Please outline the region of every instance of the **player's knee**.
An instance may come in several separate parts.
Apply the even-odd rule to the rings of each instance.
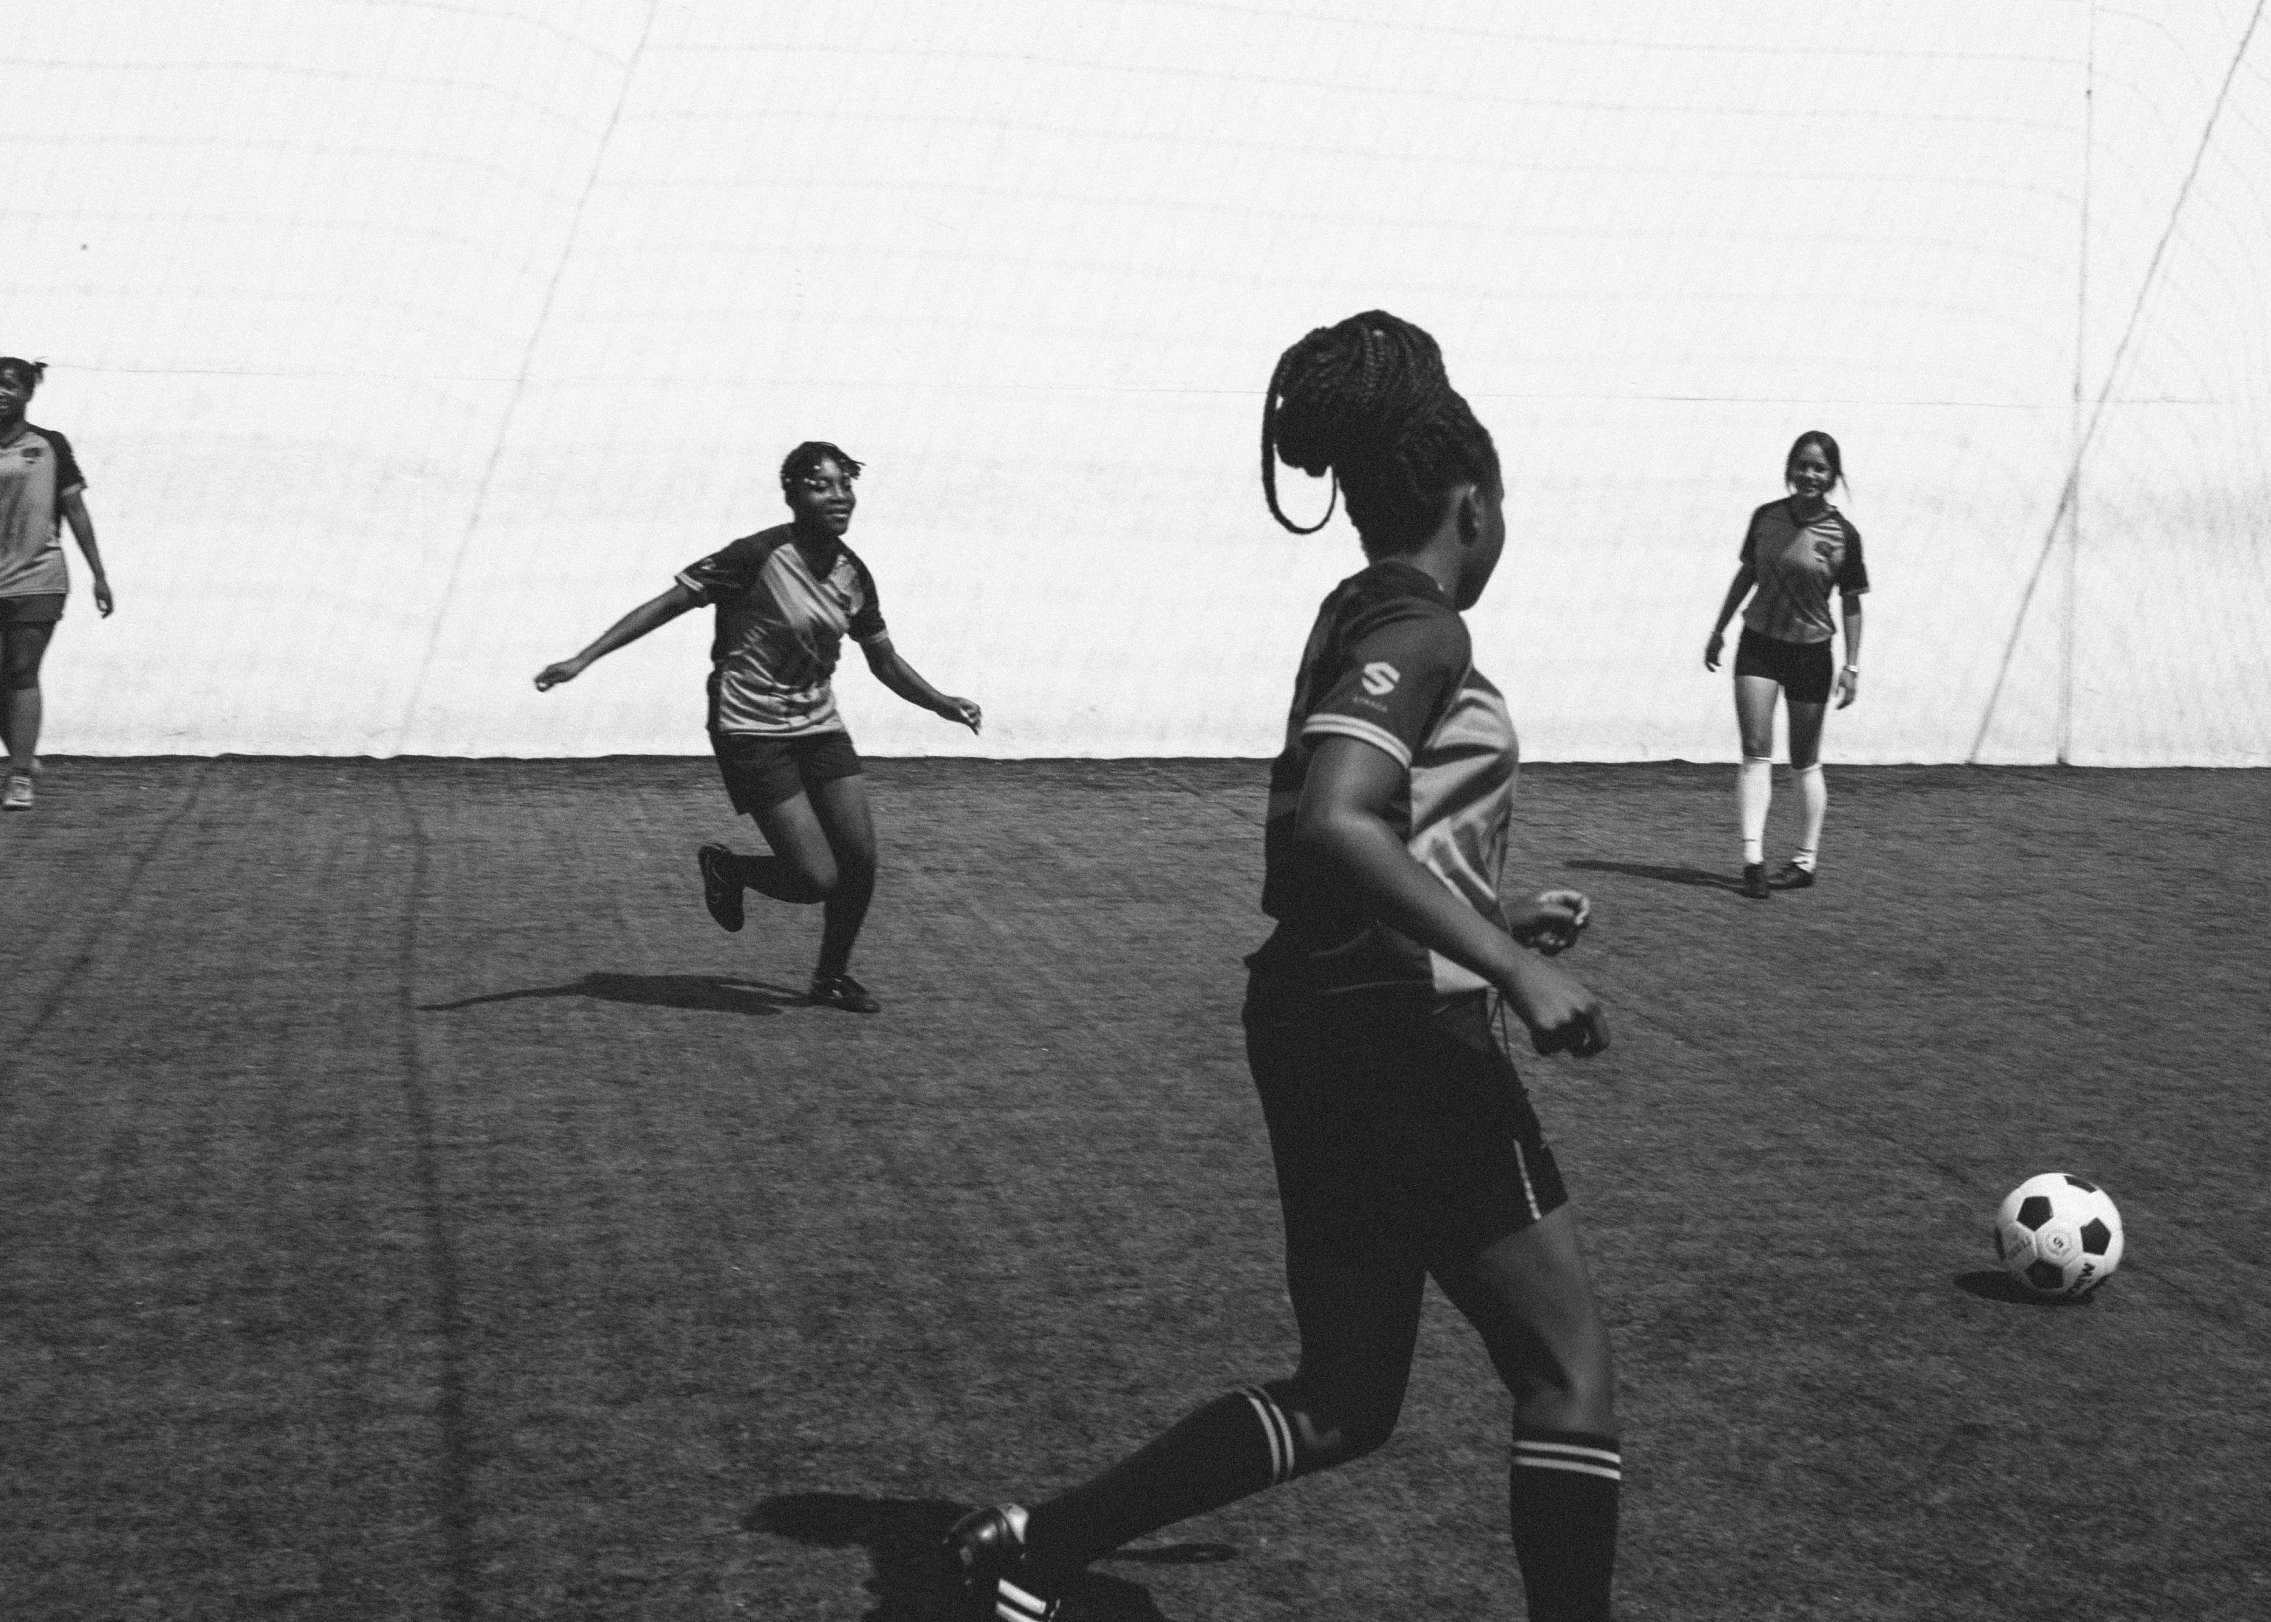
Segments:
[[[1613,1429],[1614,1375],[1605,1332],[1596,1324],[1557,1343],[1532,1343],[1529,1356],[1518,1360],[1507,1384],[1525,1414],[1551,1413],[1555,1422],[1569,1428]]]
[[[39,669],[36,661],[22,666],[11,663],[0,674],[0,682],[4,682],[6,690],[12,693],[37,692],[39,688]]]
[[[1294,1414],[1304,1470],[1328,1468],[1357,1459],[1383,1446],[1392,1436],[1400,1414],[1403,1388],[1379,1382],[1341,1380],[1323,1381],[1298,1379],[1282,1383],[1286,1406]]]

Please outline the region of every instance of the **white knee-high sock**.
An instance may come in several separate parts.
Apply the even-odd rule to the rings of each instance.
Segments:
[[[1820,762],[1795,770],[1794,775],[1801,803],[1803,834],[1795,858],[1796,864],[1810,872],[1815,868],[1829,798],[1824,774]]]
[[[1742,760],[1737,783],[1738,806],[1743,844],[1743,861],[1747,865],[1763,862],[1763,837],[1772,794],[1772,763],[1770,759],[1746,756]]]

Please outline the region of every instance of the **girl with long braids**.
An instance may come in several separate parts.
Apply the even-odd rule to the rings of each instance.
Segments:
[[[68,441],[58,432],[28,424],[26,410],[46,371],[44,363],[0,356],[0,745],[8,754],[6,781],[0,788],[0,808],[23,812],[33,809],[43,704],[38,672],[63,612],[68,591],[68,573],[59,528],[67,524],[91,571],[94,602],[104,618],[113,612],[112,592],[83,497],[85,482]]]
[[[1794,441],[1784,463],[1789,496],[1756,508],[1746,529],[1737,568],[1704,651],[1705,669],[1716,672],[1723,651],[1725,626],[1749,596],[1733,674],[1742,756],[1737,783],[1738,814],[1743,850],[1743,895],[1768,900],[1775,889],[1806,889],[1814,884],[1828,797],[1819,757],[1823,725],[1833,690],[1840,710],[1857,699],[1863,616],[1860,598],[1870,590],[1860,533],[1827,499],[1843,478],[1840,446],[1826,431],[1808,430]],[[1794,857],[1769,878],[1764,865],[1764,834],[1771,798],[1774,713],[1778,695],[1787,703],[1790,760],[1804,824]],[[1839,593],[1846,656],[1833,681],[1831,590]]]
[[[823,906],[823,936],[808,1000],[859,1014],[878,1012],[881,1003],[849,970],[850,956],[870,904],[876,877],[876,838],[860,760],[836,707],[831,681],[845,635],[858,643],[875,678],[899,697],[978,732],[982,718],[978,703],[933,689],[897,652],[886,629],[872,575],[844,542],[856,503],[853,485],[863,466],[830,442],[807,441],[788,452],[778,476],[793,521],[742,538],[681,570],[668,590],[628,613],[574,657],[548,666],[534,678],[539,692],[573,679],[594,661],[704,603],[716,606],[707,728],[732,806],[755,820],[772,854],[743,856],[718,843],[696,852],[706,908],[729,933],[743,928],[745,889],[787,902]]]
[[[1510,1523],[1533,1622],[1608,1618],[1620,1475],[1609,1350],[1559,1170],[1491,1018],[1493,996],[1527,1026],[1538,1052],[1600,1053],[1609,1039],[1597,999],[1548,960],[1586,927],[1590,903],[1577,891],[1547,890],[1507,909],[1498,896],[1518,754],[1505,700],[1473,666],[1462,613],[1482,596],[1505,542],[1499,463],[1490,437],[1449,383],[1436,342],[1423,330],[1377,310],[1310,333],[1280,358],[1265,402],[1261,471],[1270,512],[1291,530],[1276,497],[1276,459],[1337,481],[1369,564],[1325,598],[1303,655],[1268,801],[1263,906],[1278,927],[1252,957],[1243,1025],[1275,1162],[1300,1355],[1295,1373],[1219,1396],[1096,1477],[1028,1510],[1009,1504],[973,1511],[947,1534],[945,1567],[971,1618],[1044,1622],[1084,1565],[1131,1539],[1271,1486],[1356,1459],[1386,1442],[1400,1413],[1429,1276],[1475,1327],[1515,1401]]]

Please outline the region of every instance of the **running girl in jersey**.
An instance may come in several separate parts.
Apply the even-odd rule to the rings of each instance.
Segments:
[[[1785,478],[1793,494],[1755,510],[1742,543],[1740,560],[1703,655],[1707,670],[1717,670],[1729,621],[1749,595],[1734,671],[1735,701],[1743,751],[1736,790],[1743,848],[1743,894],[1766,900],[1774,889],[1803,889],[1814,884],[1828,797],[1819,757],[1823,721],[1834,688],[1841,710],[1857,698],[1863,614],[1859,599],[1869,588],[1860,533],[1826,498],[1843,479],[1840,449],[1831,435],[1814,429],[1797,437],[1786,459]],[[1778,692],[1787,700],[1790,760],[1803,814],[1802,838],[1793,858],[1769,879],[1764,866],[1764,832],[1771,798],[1774,713]],[[1844,664],[1833,679],[1831,589],[1840,594],[1845,646]]]
[[[1325,598],[1298,669],[1284,747],[1271,771],[1262,904],[1278,927],[1249,961],[1245,1037],[1275,1160],[1300,1357],[1294,1373],[1219,1396],[1101,1474],[1028,1510],[1011,1504],[973,1511],[947,1535],[945,1567],[971,1618],[1042,1622],[1084,1566],[1134,1537],[1379,1448],[1399,1417],[1429,1277],[1477,1329],[1516,1403],[1509,1518],[1533,1620],[1608,1618],[1620,1475],[1609,1352],[1559,1170],[1491,1018],[1493,995],[1524,1022],[1539,1050],[1597,1054],[1609,1040],[1596,998],[1542,956],[1574,941],[1590,910],[1581,893],[1548,890],[1507,909],[1498,896],[1517,766],[1517,738],[1500,692],[1474,668],[1462,617],[1488,584],[1505,540],[1499,465],[1491,439],[1450,384],[1433,338],[1391,315],[1371,311],[1309,335],[1280,358],[1264,407],[1262,481],[1276,517],[1275,461],[1336,477],[1370,564]]]
[[[86,484],[64,435],[29,424],[24,413],[45,372],[45,364],[0,356],[0,740],[10,757],[0,807],[27,812],[35,804],[36,749],[43,717],[39,669],[63,611],[68,591],[68,572],[58,524],[67,522],[92,574],[94,598],[101,616],[110,616],[115,604],[82,493]]]
[[[572,679],[600,657],[640,638],[701,603],[716,607],[707,727],[731,803],[756,821],[772,854],[746,857],[715,843],[696,852],[706,906],[728,932],[743,928],[745,888],[790,903],[821,903],[825,926],[810,1001],[856,1012],[875,1013],[881,1004],[847,967],[875,887],[876,841],[862,767],[837,710],[831,683],[844,635],[858,642],[876,679],[904,700],[979,731],[980,705],[933,689],[896,651],[886,629],[871,574],[843,541],[856,504],[854,484],[863,466],[831,443],[807,442],[790,451],[779,473],[793,522],[744,537],[681,571],[671,588],[629,613],[573,658],[549,666],[534,679],[540,691]]]

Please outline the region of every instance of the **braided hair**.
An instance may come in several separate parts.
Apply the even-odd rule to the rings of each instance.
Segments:
[[[791,489],[798,481],[811,474],[825,461],[834,460],[843,470],[848,479],[857,479],[864,466],[833,444],[822,441],[807,441],[799,444],[788,453],[781,465],[779,477],[784,492]]]
[[[1263,487],[1270,512],[1285,528],[1297,534],[1314,533],[1330,521],[1333,497],[1319,522],[1303,528],[1285,515],[1278,501],[1275,464],[1281,459],[1313,476],[1331,474],[1336,494],[1345,493],[1349,516],[1370,551],[1389,555],[1418,544],[1438,520],[1445,491],[1468,480],[1496,487],[1500,469],[1493,441],[1448,379],[1438,344],[1424,329],[1377,309],[1311,332],[1279,357],[1265,400],[1261,450]]]

